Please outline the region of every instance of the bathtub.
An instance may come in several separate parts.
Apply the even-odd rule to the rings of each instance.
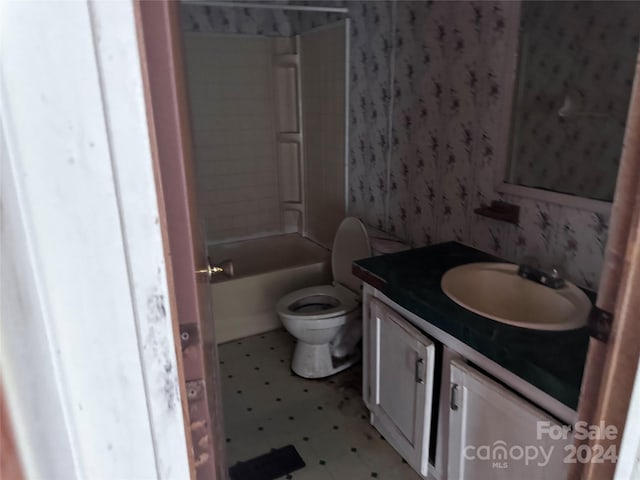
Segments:
[[[276,302],[284,295],[299,288],[331,282],[330,254],[328,250],[297,234],[288,234],[209,246],[209,254],[214,264],[229,258],[233,260],[235,275],[231,280],[223,277],[211,284],[213,319],[217,344],[275,329],[282,326],[275,309]]]

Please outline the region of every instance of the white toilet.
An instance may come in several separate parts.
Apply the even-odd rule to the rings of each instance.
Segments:
[[[278,301],[276,309],[281,320],[288,332],[297,339],[291,369],[300,376],[307,378],[320,378],[332,375],[345,369],[357,362],[360,358],[360,353],[356,348],[362,332],[361,311],[361,281],[351,273],[353,261],[371,256],[372,252],[367,229],[357,218],[347,217],[341,222],[334,239],[331,263],[334,283],[304,288],[287,294]],[[399,251],[408,248],[405,244],[395,241],[393,251]],[[389,253],[389,241],[385,238],[383,253]]]

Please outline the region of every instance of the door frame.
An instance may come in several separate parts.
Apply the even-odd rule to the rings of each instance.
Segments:
[[[189,426],[186,437],[189,445],[191,478],[211,480],[226,479],[227,475],[218,355],[212,320],[211,291],[207,275],[198,275],[206,270],[208,265],[204,238],[198,214],[190,120],[186,84],[186,74],[183,61],[178,1],[137,1],[135,5],[141,64],[144,81],[147,115],[159,203],[160,214],[170,288],[170,304],[177,320],[174,324],[177,353],[181,361],[179,370],[181,387],[186,391],[183,402],[185,421]]]
[[[211,318],[209,287],[193,271],[206,268],[200,221],[197,212],[195,173],[187,92],[186,71],[183,60],[178,0],[135,1],[136,19],[147,112],[163,238],[165,245],[171,309],[176,322],[176,348],[180,362],[181,388],[186,388],[183,404],[185,422],[191,427],[186,439],[193,453],[190,459],[191,477],[198,479],[226,479],[225,441],[218,356]],[[285,8],[289,10],[349,12],[344,8],[328,9],[323,7],[273,6],[261,4],[250,4],[256,8]],[[222,2],[220,6],[244,8],[250,5],[226,4]],[[196,343],[185,342],[185,335],[198,338]],[[347,61],[349,30],[347,21]],[[218,2],[205,2],[213,7]]]

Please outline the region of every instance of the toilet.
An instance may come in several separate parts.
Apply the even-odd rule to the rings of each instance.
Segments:
[[[357,346],[362,334],[361,310],[361,281],[352,274],[352,261],[369,257],[373,254],[390,253],[407,249],[407,245],[388,235],[366,227],[357,218],[347,217],[341,223],[334,238],[331,262],[333,281],[332,285],[318,285],[294,291],[281,298],[276,305],[277,312],[286,330],[297,339],[291,367],[297,375],[307,378],[323,378],[342,371],[360,360],[360,353]],[[380,246],[380,251],[376,251],[376,246]],[[371,236],[371,244],[369,232],[373,232]]]

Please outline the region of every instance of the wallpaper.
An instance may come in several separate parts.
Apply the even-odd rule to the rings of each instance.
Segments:
[[[349,3],[352,22],[350,173],[350,213],[417,246],[450,240],[457,240],[516,262],[530,261],[544,268],[557,267],[567,278],[582,286],[597,289],[608,228],[608,218],[594,213],[533,200],[499,195],[494,191],[497,156],[506,138],[501,131],[500,115],[506,89],[503,81],[505,56],[513,53],[514,45],[507,45],[505,34],[507,27],[518,21],[506,4],[495,2],[401,2],[393,3]],[[516,226],[478,216],[472,210],[499,198],[521,206],[520,224]]]
[[[527,199],[497,194],[494,190],[498,151],[506,148],[500,121],[506,88],[503,82],[506,55],[514,53],[515,45],[507,45],[505,30],[519,21],[507,4],[499,2],[338,1],[321,4],[348,7],[351,24],[350,54],[349,211],[366,223],[396,235],[414,246],[457,240],[516,262],[533,259],[542,268],[557,267],[570,280],[587,288],[597,289],[608,229],[608,217],[590,212]],[[335,19],[321,13],[313,20],[297,19],[297,13],[253,13],[251,9],[235,9],[230,13],[199,6],[182,4],[183,27],[189,31],[251,33],[267,35],[290,35]],[[521,206],[520,224],[516,226],[475,215],[473,209],[497,198]],[[308,5],[315,2],[290,2]]]
[[[351,214],[360,217],[364,222],[383,230],[389,230],[386,214],[387,202],[387,176],[389,160],[392,93],[391,77],[393,70],[394,19],[397,5],[390,2],[365,2],[348,2],[351,22],[351,32],[349,112],[349,209]]]
[[[329,12],[316,12],[270,9],[233,7],[180,3],[181,27],[183,32],[275,36],[292,36],[323,25],[336,22],[344,18],[345,14]],[[270,5],[281,3],[285,4],[290,2],[279,2],[269,1]]]
[[[518,92],[514,114],[516,129],[511,156],[516,165],[512,172],[511,181],[515,183],[612,201],[639,42],[640,22],[640,4],[633,2],[526,2],[522,5],[521,38]]]

